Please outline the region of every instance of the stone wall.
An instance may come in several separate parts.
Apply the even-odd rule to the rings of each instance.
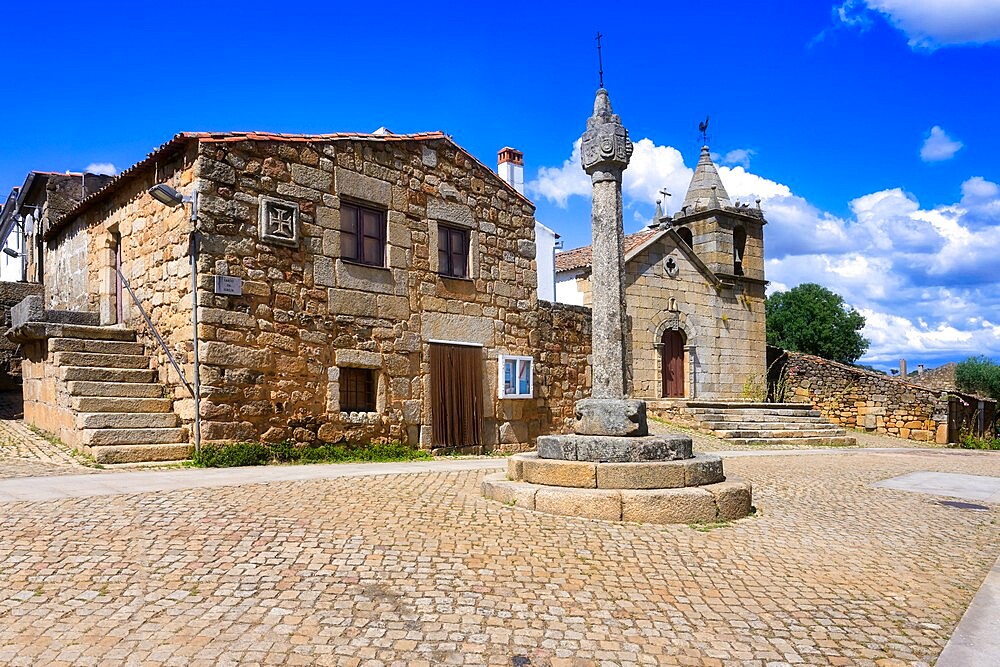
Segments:
[[[959,423],[971,421],[971,412],[978,408],[978,399],[963,394],[933,390],[887,376],[801,353],[788,351],[786,400],[810,404],[832,422],[850,428],[891,435],[913,440],[946,443],[955,437],[954,430],[949,438],[949,393],[954,397],[951,401],[952,409],[960,411],[951,418]],[[995,403],[988,400],[990,415],[995,408]]]
[[[0,391],[5,391],[17,388],[21,385],[22,377],[20,346],[10,341],[3,334],[11,327],[10,309],[28,296],[37,296],[42,294],[42,285],[33,283],[11,282],[0,282]]]

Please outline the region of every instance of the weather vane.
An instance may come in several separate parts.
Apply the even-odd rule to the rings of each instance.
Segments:
[[[599,80],[600,88],[603,88],[603,68],[601,50],[601,39],[603,35],[598,31],[596,38],[599,61]]]
[[[711,116],[707,115],[705,120],[699,123],[699,131],[702,136],[702,145],[708,145],[707,132],[709,122],[709,117]]]

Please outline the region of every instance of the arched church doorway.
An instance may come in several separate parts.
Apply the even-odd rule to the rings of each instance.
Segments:
[[[673,329],[666,329],[662,335],[661,342],[662,398],[678,398],[684,396],[684,337],[681,331]]]

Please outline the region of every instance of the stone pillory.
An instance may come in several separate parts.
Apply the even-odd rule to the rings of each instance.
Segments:
[[[516,455],[509,460],[507,475],[489,475],[483,482],[483,494],[489,498],[543,512],[603,519],[663,523],[710,522],[744,517],[750,512],[751,490],[749,483],[724,478],[721,458],[711,455],[693,455],[691,437],[672,435],[648,435],[645,401],[627,399],[626,372],[627,347],[630,339],[626,318],[621,181],[633,148],[619,117],[613,114],[606,89],[600,88],[582,140],[582,166],[592,179],[593,195],[592,296],[592,356],[593,382],[592,397],[575,402],[575,434],[542,436],[537,439],[537,453]]]
[[[593,301],[592,309],[593,383],[592,394],[594,398],[623,399],[625,395],[627,328],[625,306],[622,206],[622,173],[627,167],[634,148],[618,115],[613,113],[607,91],[602,87],[597,93],[593,113],[587,122],[587,128],[582,138],[582,167],[592,179],[593,189],[592,220]]]

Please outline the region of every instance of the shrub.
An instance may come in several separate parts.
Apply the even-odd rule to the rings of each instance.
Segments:
[[[982,355],[975,357],[970,357],[957,364],[955,370],[955,378],[956,384],[960,390],[971,393],[982,394],[995,399],[1000,399],[1000,365]]]
[[[1000,438],[987,436],[981,438],[966,432],[961,434],[956,447],[965,449],[988,450],[1000,450]]]
[[[252,442],[238,442],[223,444],[204,444],[197,455],[192,452],[191,457],[193,464],[198,467],[230,467],[264,465],[272,463],[327,463],[350,462],[381,462],[429,459],[433,458],[428,452],[397,442],[364,444],[360,443],[330,443],[300,446],[287,442],[269,444]]]

